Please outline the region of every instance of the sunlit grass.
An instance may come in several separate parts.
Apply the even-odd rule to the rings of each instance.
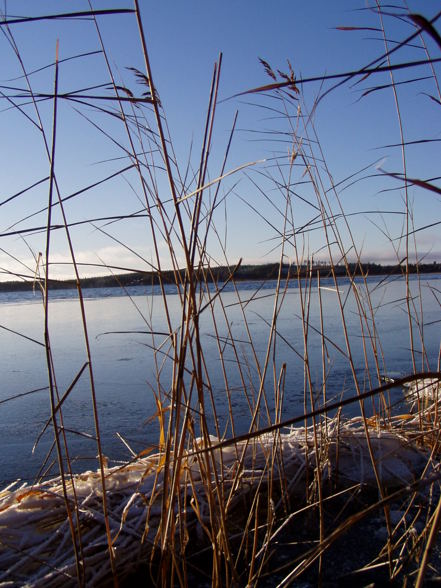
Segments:
[[[37,586],[125,584],[137,577],[144,583],[165,586],[205,583],[214,586],[288,585],[303,578],[312,584],[335,580],[337,572],[355,582],[371,573],[382,581],[397,579],[422,585],[441,518],[438,475],[439,441],[439,356],[435,365],[424,343],[424,310],[409,283],[411,257],[418,257],[414,236],[413,209],[407,194],[409,183],[439,194],[434,181],[407,179],[405,139],[394,72],[416,66],[410,62],[393,65],[386,32],[384,54],[361,70],[328,76],[344,82],[387,71],[400,122],[403,170],[393,176],[405,190],[402,233],[405,259],[401,261],[399,248],[394,250],[406,284],[405,302],[409,352],[409,374],[395,382],[389,378],[373,296],[362,258],[362,247],[343,206],[314,123],[314,111],[327,92],[323,92],[310,109],[303,101],[302,88],[308,80],[297,80],[290,63],[287,74],[262,63],[272,82],[249,91],[282,118],[288,153],[269,162],[256,161],[228,167],[236,123],[234,119],[221,163],[211,166],[222,58],[215,64],[197,163],[178,163],[154,78],[137,1],[132,15],[137,24],[145,70],[132,69],[138,94],[123,85],[112,67],[96,16],[118,17],[119,10],[90,11],[112,92],[104,97],[93,88],[63,96],[58,91],[59,59],[55,58],[53,91],[43,97],[52,101],[52,120],[49,132],[40,115],[42,94],[36,93],[14,40],[15,19],[3,24],[24,76],[25,96],[11,95],[8,100],[19,110],[21,98],[29,101],[47,159],[47,186],[46,225],[14,230],[24,238],[42,232],[45,251],[34,255],[36,270],[18,261],[12,276],[41,285],[45,320],[43,338],[48,376],[53,444],[35,485],[10,486],[0,494],[0,581]],[[80,192],[63,197],[56,178],[58,110],[60,100],[75,100],[82,116],[121,151],[130,164],[101,179],[104,185],[128,172],[141,208],[135,213],[87,218],[87,222],[138,260],[141,272],[148,268],[160,290],[166,331],[156,332],[150,318],[137,309],[150,333],[157,379],[149,383],[156,411],[148,417],[157,423],[157,441],[138,453],[121,437],[134,459],[112,468],[102,450],[103,424],[96,399],[94,368],[80,269],[66,203]],[[249,180],[276,215],[271,217],[250,202],[244,224],[258,222],[273,235],[269,248],[278,257],[271,318],[258,317],[266,329],[264,350],[256,340],[248,306],[261,292],[244,295],[240,288],[241,260],[230,260],[228,249],[227,198],[238,189],[223,185],[240,173]],[[84,363],[65,392],[58,388],[52,346],[50,291],[54,232],[63,231],[77,288],[85,353]],[[75,475],[63,405],[83,376],[88,376],[99,470]],[[381,528],[375,542],[376,553],[357,553],[353,568],[327,570],[342,541],[368,529]],[[291,366],[277,359],[282,341],[303,364],[303,415],[290,417],[286,375]],[[112,230],[134,216],[144,218],[152,255],[148,260]],[[301,322],[301,337],[294,347],[285,337],[279,318],[286,306],[289,282],[297,282],[298,306],[292,316]],[[339,399],[329,395],[330,348],[345,359],[352,393]],[[329,338],[322,297],[324,288],[330,290],[339,315],[342,343]],[[215,342],[225,395],[220,399],[212,382],[214,369],[206,352],[203,330],[208,323]],[[414,404],[398,415],[388,393],[399,385],[408,387]],[[403,46],[426,34],[439,38],[428,20],[412,17],[416,32],[403,41]],[[225,304],[225,283],[233,291],[243,328],[239,339],[232,325],[232,303]],[[234,404],[238,381],[249,415],[238,425]],[[355,311],[362,353],[356,353],[347,315]],[[179,324],[172,320],[168,290],[171,281],[179,301]],[[319,253],[310,250],[309,232],[318,231],[322,239]],[[296,205],[305,203],[312,215],[298,222]],[[319,261],[326,264],[332,284],[323,287]],[[435,63],[426,49],[424,61],[437,83]],[[358,417],[349,417],[344,408],[358,406]],[[314,368],[319,336],[320,374]],[[58,475],[45,466],[57,459]],[[97,183],[82,188],[81,194],[91,193]],[[349,284],[342,289],[341,267]],[[228,274],[218,281],[219,266]],[[74,13],[62,18],[81,18],[86,15]],[[310,317],[317,306],[319,321]],[[220,404],[228,409],[220,417]]]

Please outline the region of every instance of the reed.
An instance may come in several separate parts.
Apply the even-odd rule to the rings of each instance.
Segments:
[[[230,167],[229,162],[238,120],[234,117],[222,157],[212,158],[217,142],[215,123],[221,85],[222,55],[214,65],[198,156],[179,162],[155,80],[138,0],[132,8],[87,11],[31,17],[3,17],[0,28],[19,66],[23,89],[1,87],[3,102],[38,131],[47,165],[43,178],[2,201],[5,207],[44,183],[48,189],[48,202],[10,225],[0,236],[23,239],[34,255],[36,270],[10,254],[16,265],[9,275],[42,288],[44,327],[42,342],[6,326],[7,331],[45,348],[50,414],[39,438],[52,426],[53,444],[33,485],[13,483],[0,492],[0,585],[61,586],[147,585],[286,586],[302,581],[315,585],[396,581],[422,586],[425,578],[439,572],[437,534],[441,521],[439,474],[440,354],[435,360],[426,345],[421,275],[416,276],[417,295],[410,278],[411,259],[419,259],[410,186],[439,196],[436,181],[408,176],[410,139],[406,135],[399,85],[418,83],[414,69],[428,70],[435,89],[427,102],[441,104],[436,56],[430,54],[428,36],[439,53],[438,14],[431,19],[376,3],[375,13],[384,47],[377,59],[355,71],[298,79],[290,62],[286,73],[261,60],[270,83],[240,93],[274,120],[270,138],[287,144],[281,155]],[[398,172],[375,171],[377,177],[403,189],[402,230],[397,242],[384,220],[389,211],[376,211],[382,221],[375,226],[388,238],[405,282],[404,302],[409,344],[409,371],[394,382],[390,376],[377,316],[383,302],[377,297],[388,277],[373,287],[363,265],[362,245],[342,202],[342,190],[365,179],[366,168],[335,182],[315,122],[315,112],[333,90],[367,78],[374,84],[361,98],[388,89],[393,95],[398,124],[402,169]],[[152,356],[156,374],[148,383],[156,410],[147,418],[156,423],[156,440],[140,452],[115,431],[132,456],[126,463],[115,465],[103,454],[103,432],[82,276],[73,232],[84,222],[137,259],[139,267],[101,264],[101,270],[150,272],[160,294],[150,299],[150,313],[122,286],[149,338],[146,348]],[[14,26],[59,19],[89,19],[93,25],[107,83],[62,93],[58,84],[67,60],[87,60],[98,52],[86,52],[63,60],[58,53],[48,68],[53,74],[53,90],[46,93],[34,90],[34,71],[28,71],[14,34]],[[54,261],[53,242],[61,232],[75,279],[85,357],[65,391],[57,384],[57,363],[52,344],[50,288]],[[118,151],[120,159],[102,178],[65,197],[58,175],[60,103],[69,103],[90,130]],[[253,293],[240,288],[241,259],[231,260],[228,251],[228,198],[234,195],[248,210],[248,220],[270,230],[269,253],[279,256],[273,289],[256,284]],[[65,407],[86,374],[94,429],[88,440],[97,455],[98,470],[78,473],[69,434],[85,434],[71,428]],[[99,19],[125,17],[136,27],[144,70],[129,68],[130,84],[113,65]],[[123,179],[136,198],[138,209],[70,221],[68,205],[93,196],[95,190]],[[294,362],[299,362],[303,373],[297,392],[303,394],[303,414],[291,414],[287,376]],[[152,257],[133,248],[122,228],[141,219]],[[391,42],[387,33],[387,18],[406,18],[413,31],[402,41]],[[342,337],[329,337],[324,294],[331,289]],[[344,363],[349,380],[335,397],[331,384],[334,356]],[[284,321],[292,282],[297,286],[298,306],[289,312],[290,328],[299,325],[299,340],[290,339]],[[248,201],[234,181],[241,176],[261,197],[261,206]],[[268,294],[273,306],[270,318],[255,313],[251,305]],[[304,99],[303,88],[318,81],[325,84],[312,105]],[[390,392],[405,387],[411,402],[398,411]],[[152,307],[160,300],[166,330],[156,328]],[[207,349],[208,330],[219,361],[214,366]],[[418,58],[396,61],[399,51],[418,51]],[[37,255],[29,241],[39,235],[44,253]],[[309,239],[312,232],[320,234],[321,248],[315,252]],[[179,304],[178,320],[171,304],[170,285]],[[247,411],[246,419],[235,414],[238,398]],[[355,543],[357,552],[346,561],[346,549]],[[226,281],[218,281],[218,267],[226,267]],[[330,270],[327,277],[319,270],[324,258]],[[46,224],[32,224],[41,213],[46,215]],[[9,403],[40,388],[4,399]],[[255,333],[256,314],[264,336]],[[432,287],[432,293],[439,306],[439,291]],[[379,75],[390,75],[386,87]],[[53,110],[47,122],[47,101]],[[400,70],[410,77],[397,80]]]

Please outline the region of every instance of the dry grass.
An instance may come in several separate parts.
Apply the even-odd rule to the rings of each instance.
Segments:
[[[17,18],[0,24],[18,62],[26,89],[3,97],[21,113],[23,99],[32,106],[32,120],[39,130],[48,164],[48,198],[44,256],[36,256],[36,277],[43,271],[44,337],[54,440],[51,453],[57,458],[59,475],[31,486],[10,486],[0,494],[0,583],[7,585],[119,585],[134,581],[163,586],[198,584],[235,586],[288,585],[303,579],[317,585],[369,577],[422,585],[425,575],[434,573],[430,563],[441,518],[439,483],[439,356],[436,366],[424,344],[424,310],[410,283],[410,259],[417,254],[409,185],[439,194],[434,181],[407,178],[407,147],[395,72],[423,66],[431,70],[438,93],[431,101],[441,100],[436,72],[437,57],[432,58],[424,41],[427,34],[441,46],[435,27],[419,15],[409,16],[415,31],[391,49],[379,3],[377,11],[385,52],[360,70],[319,78],[339,80],[338,85],[388,72],[399,122],[403,170],[389,175],[404,188],[402,250],[390,236],[406,285],[405,301],[409,335],[409,375],[397,382],[383,382],[387,369],[377,316],[377,303],[362,263],[362,252],[328,165],[314,121],[314,112],[331,89],[322,92],[310,110],[303,101],[302,88],[312,80],[297,80],[290,63],[288,73],[274,72],[270,64],[262,62],[271,83],[244,93],[263,101],[259,105],[283,121],[283,131],[273,132],[288,143],[288,153],[259,166],[254,161],[229,170],[228,160],[236,126],[235,118],[218,171],[210,168],[222,59],[215,64],[197,166],[178,164],[156,86],[137,0],[130,16],[136,20],[145,70],[133,70],[138,83],[136,94],[119,81],[104,43],[97,17],[117,18],[118,9],[62,15],[71,19],[92,18],[112,93],[103,97],[95,88],[60,95],[58,51],[53,65],[54,89],[45,96],[35,91],[13,36]],[[133,251],[158,279],[167,332],[155,332],[152,317],[141,315],[151,336],[157,380],[149,382],[156,403],[157,443],[122,466],[109,468],[102,447],[102,433],[81,277],[65,200],[94,191],[96,183],[64,198],[56,176],[58,102],[74,100],[81,116],[118,148],[129,163],[97,183],[107,183],[130,172],[128,181],[142,204],[137,212],[87,220],[110,240]],[[265,327],[265,349],[259,348],[249,310],[250,298],[258,299],[262,292],[244,295],[238,280],[241,262],[228,259],[228,240],[219,214],[234,187],[224,189],[225,181],[241,173],[251,182],[273,214],[248,203],[250,216],[269,226],[274,236],[269,247],[279,255],[279,269],[272,297],[272,317],[259,319]],[[63,229],[77,285],[86,361],[65,393],[59,390],[51,344],[51,304],[49,299],[52,240],[57,229]],[[74,475],[63,405],[84,373],[88,374],[99,471]],[[319,231],[329,268],[342,337],[339,342],[328,337],[321,279],[308,241],[310,231]],[[290,391],[285,388],[288,365],[277,357],[283,343],[303,366],[304,412],[286,419]],[[154,257],[148,262],[112,233],[112,225],[144,217]],[[329,397],[330,349],[344,359],[350,376],[351,397],[339,400]],[[301,337],[294,345],[287,340],[281,320],[290,281],[297,283]],[[356,542],[379,528],[372,553],[361,545],[351,567],[332,568],[332,561],[341,556],[346,541]],[[214,337],[225,395],[219,400],[203,333],[208,324]],[[408,386],[415,404],[404,414],[395,414],[389,395],[391,388]],[[164,267],[172,269],[180,310],[178,325],[172,319]],[[393,63],[393,56],[399,49],[420,42],[426,58]],[[238,381],[249,412],[245,434],[234,413]],[[225,284],[216,283],[216,267],[229,266],[228,286],[235,293],[234,307],[224,301]],[[41,115],[42,99],[53,103],[50,133]],[[349,313],[356,313],[362,352],[356,351]],[[240,315],[243,327],[239,336],[231,324],[232,310]],[[14,275],[33,281],[33,269],[20,267]],[[6,231],[26,238],[42,227]],[[296,207],[300,201],[307,205],[308,216],[298,219]],[[344,265],[348,286],[343,290],[338,270]],[[344,410],[357,404],[359,416],[350,418]],[[220,405],[227,406],[227,419],[219,417]],[[354,280],[354,259],[362,278]],[[286,277],[286,259],[293,259]],[[317,339],[320,361],[316,370]]]

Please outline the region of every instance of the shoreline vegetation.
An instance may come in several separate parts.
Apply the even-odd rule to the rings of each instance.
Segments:
[[[42,318],[41,337],[31,337],[12,321],[1,330],[38,350],[48,387],[36,389],[29,373],[27,389],[7,393],[1,403],[29,402],[29,395],[45,390],[47,407],[33,450],[45,434],[48,449],[33,484],[14,482],[0,492],[0,586],[100,588],[126,586],[257,588],[299,586],[396,585],[421,587],[441,576],[441,457],[440,348],[424,312],[422,274],[440,271],[440,263],[412,265],[411,260],[428,259],[420,249],[433,239],[438,218],[422,226],[417,205],[439,211],[439,161],[432,150],[439,140],[441,38],[437,30],[441,13],[425,16],[379,1],[351,14],[364,26],[341,27],[341,34],[368,30],[376,35],[375,59],[354,70],[298,79],[289,60],[283,72],[261,58],[266,84],[243,92],[267,118],[263,128],[249,130],[266,140],[263,155],[283,146],[273,157],[239,163],[230,147],[236,136],[237,113],[232,118],[229,137],[216,127],[222,54],[214,65],[206,112],[201,112],[201,141],[192,140],[187,161],[178,157],[156,84],[138,0],[129,8],[89,10],[41,15],[29,16],[5,15],[0,22],[21,88],[2,86],[3,116],[16,115],[35,140],[10,151],[26,174],[30,147],[42,150],[41,181],[28,174],[1,204],[18,210],[3,235],[2,252],[15,267],[6,273],[25,281],[0,284],[0,290],[41,288],[43,303],[29,308]],[[157,331],[151,305],[145,310],[126,292],[143,328],[142,350],[155,366],[144,378],[152,409],[138,415],[140,422],[155,424],[156,439],[136,452],[118,431],[105,429],[112,402],[103,410],[82,288],[159,283],[164,327]],[[391,171],[343,158],[345,179],[334,180],[316,125],[320,105],[348,87],[363,92],[356,104],[368,102],[373,131],[382,124],[375,99],[383,91],[391,92],[392,110],[381,114],[397,121],[386,149],[395,149]],[[387,364],[378,305],[367,278],[371,275],[402,275],[405,279],[399,301],[400,320],[395,337],[408,372],[393,381],[394,367]],[[129,250],[141,266],[159,270],[83,279],[74,243],[84,243],[92,226],[115,252]],[[80,144],[90,143],[111,168],[74,194],[60,167],[67,142],[75,144],[66,117],[76,116]],[[58,43],[48,62],[28,65],[17,44],[25,33],[44,40],[44,25],[59,26],[61,21],[79,29],[68,35],[75,48],[60,59]],[[67,333],[58,332],[49,290],[76,286],[80,333],[74,359],[59,353]],[[262,259],[280,259],[276,264],[246,266],[232,261],[229,239],[236,219],[259,223],[252,239],[268,249]],[[235,286],[237,280],[274,280],[269,316],[258,315]],[[381,184],[383,209],[365,229],[352,213],[344,214],[341,194],[352,189],[351,205],[377,195]],[[368,229],[386,259],[397,259],[397,267],[362,262],[363,236]],[[103,434],[119,437],[132,457],[113,468],[103,450]],[[131,32],[138,43],[137,67],[116,61],[110,49],[124,47],[123,35]],[[96,470],[75,474],[75,439],[79,434],[96,462]],[[286,375],[300,361],[295,393],[301,415],[283,420],[294,399]],[[82,422],[69,420],[68,404],[81,396],[77,412],[89,411],[91,427],[85,433]],[[76,281],[57,281],[51,277],[58,258],[65,260]],[[106,47],[103,19],[122,18],[127,18]],[[286,298],[286,277],[301,278],[295,302]],[[328,384],[342,364],[347,375],[336,395]],[[73,156],[68,160],[69,176],[81,177],[85,162]],[[143,223],[142,242],[127,243],[134,219]],[[427,287],[432,305],[441,309],[440,290],[433,284]],[[113,194],[118,196],[117,216],[105,216]],[[319,281],[325,277],[333,282],[325,301]],[[214,360],[205,344],[206,332],[213,336]],[[390,391],[399,386],[405,401],[396,403]],[[171,301],[164,286],[174,283],[178,296]],[[123,388],[118,392],[130,412],[130,397]],[[60,377],[62,361],[69,365],[69,379]],[[414,133],[407,132],[406,119],[419,123]],[[233,285],[227,304],[223,286],[227,280]],[[357,414],[347,417],[343,409],[351,402]],[[296,320],[295,344],[286,334]],[[422,169],[414,148],[427,155]],[[76,64],[82,79],[68,76]],[[341,276],[350,280],[344,290],[338,287]],[[426,130],[423,112],[435,122]],[[239,432],[238,400],[244,408]],[[36,197],[20,208],[29,191]],[[211,283],[209,300],[200,293]],[[352,146],[357,129],[345,141]],[[152,265],[141,254],[148,249]],[[15,247],[22,241],[21,260]],[[281,358],[282,342],[289,352]],[[81,196],[78,209],[71,202]],[[108,268],[123,273],[130,268]]]
[[[212,267],[209,272],[197,271],[204,278],[196,277],[197,282],[216,283],[222,283],[234,277],[234,282],[247,281],[264,281],[281,279],[305,279],[311,276],[320,278],[345,277],[391,276],[441,273],[441,263],[436,262],[430,263],[408,264],[407,270],[401,265],[389,265],[370,262],[366,263],[351,263],[333,266],[323,262],[318,264],[304,265],[299,267],[276,263],[249,265]],[[145,272],[135,271],[127,273],[81,278],[81,288],[101,288],[160,285],[161,281],[165,284],[176,284],[176,273],[178,273],[182,282],[185,277],[185,268],[176,272],[162,270],[160,275],[156,272]],[[31,280],[27,279],[22,281],[10,281],[0,282],[0,292],[29,291],[34,289],[39,284],[43,287],[43,281],[39,279]],[[77,289],[75,280],[67,279],[59,280],[51,279],[48,283],[49,289]]]
[[[212,548],[201,528],[205,523],[207,473],[201,470],[201,460],[208,455],[211,463],[211,486],[215,488],[218,475],[223,479],[222,489],[229,498],[224,524],[237,551],[236,574],[247,573],[250,560],[268,559],[258,574],[261,585],[274,586],[303,571],[311,586],[315,584],[315,575],[309,568],[326,553],[326,567],[336,573],[331,558],[339,558],[337,575],[345,582],[366,582],[373,575],[369,567],[356,573],[350,567],[362,554],[343,553],[334,547],[348,531],[342,511],[349,512],[354,519],[349,527],[353,531],[361,523],[368,526],[358,532],[368,532],[370,547],[382,549],[384,538],[377,528],[383,524],[380,503],[373,509],[370,496],[381,485],[384,495],[382,502],[389,510],[390,540],[399,540],[399,534],[405,532],[412,537],[422,525],[421,506],[414,504],[414,499],[432,501],[427,488],[431,478],[439,478],[436,465],[428,465],[428,452],[412,440],[422,414],[427,424],[427,435],[439,403],[436,383],[422,384],[421,380],[411,382],[423,398],[427,390],[437,398],[422,413],[417,411],[405,419],[398,417],[387,423],[379,419],[369,425],[368,437],[362,417],[345,420],[335,417],[326,421],[326,433],[319,445],[314,440],[315,426],[284,428],[275,433],[262,433],[255,438],[226,443],[213,436],[195,439],[193,450],[185,451],[179,459],[182,470],[177,490],[181,502],[187,506],[186,514],[175,504],[174,514],[184,526],[188,544],[188,577],[201,586],[208,586],[210,574],[203,557]],[[65,521],[60,525],[60,512],[64,511],[62,479],[58,477],[29,486],[12,484],[0,494],[0,525],[8,529],[8,549],[0,549],[0,567],[5,571],[17,563],[17,552],[25,552],[20,572],[34,588],[58,588],[62,576],[64,586],[75,586],[75,556],[70,551],[60,550],[60,544],[69,541],[69,528]],[[105,468],[113,544],[121,585],[130,587],[157,573],[158,562],[152,559],[157,534],[161,524],[161,498],[165,482],[163,453],[149,456],[139,456],[126,464]],[[88,537],[83,546],[83,557],[94,561],[85,571],[85,586],[106,586],[110,575],[109,561],[101,547],[105,530],[102,519],[96,516],[101,502],[99,471],[89,471],[75,476],[67,489],[68,499],[80,502],[79,524],[86,528]],[[322,477],[324,514],[334,530],[318,548],[301,549],[315,542],[308,538],[308,527],[318,524],[312,505],[318,497],[304,495],[309,479],[314,479],[317,457],[325,462]],[[246,505],[269,500],[272,495],[274,512],[289,508],[291,513],[282,524],[274,519],[268,528],[254,529],[254,546],[243,545],[242,530],[248,526]],[[299,545],[278,553],[268,549],[270,541],[276,545],[290,538],[294,533]],[[34,563],[49,554],[52,558],[57,574]],[[383,565],[374,577],[383,584],[388,578]],[[288,559],[293,558],[294,569],[285,577]],[[267,479],[268,461],[273,461],[271,479]],[[241,468],[240,482],[235,473],[239,461]],[[401,547],[415,556],[407,546],[408,537]],[[322,579],[329,586],[329,569]],[[191,507],[188,496],[195,500],[196,507]],[[372,467],[370,453],[374,456],[376,467]],[[352,540],[361,543],[360,537],[354,536]],[[147,511],[149,525],[144,527]],[[171,454],[172,461],[179,458]]]

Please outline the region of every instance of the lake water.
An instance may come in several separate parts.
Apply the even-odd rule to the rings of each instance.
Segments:
[[[157,441],[155,394],[160,386],[162,396],[169,391],[172,365],[167,355],[170,340],[163,334],[151,335],[146,332],[168,333],[162,299],[156,289],[138,286],[128,289],[129,296],[118,288],[84,290],[87,319],[90,338],[104,453],[112,460],[130,459],[130,453],[118,437],[117,431],[137,453]],[[1,386],[0,390],[1,484],[19,478],[31,481],[38,472],[53,441],[53,432],[49,426],[33,453],[31,448],[50,415],[45,349],[42,345],[44,320],[41,297],[30,292],[0,293]],[[228,437],[232,433],[225,393],[225,383],[219,356],[219,341],[226,368],[236,433],[246,431],[250,418],[250,411],[241,374],[249,396],[257,393],[258,381],[257,361],[261,367],[267,349],[274,304],[275,282],[260,283],[239,283],[239,293],[227,288],[221,293],[227,320],[217,298],[213,313],[207,307],[201,315],[202,345],[218,418]],[[265,385],[269,412],[274,413],[274,384],[286,363],[283,417],[288,418],[302,414],[304,409],[304,336],[301,317],[301,299],[304,292],[293,281],[286,291],[277,319],[277,335],[273,341]],[[368,282],[378,335],[381,372],[395,377],[412,373],[408,318],[405,300],[405,282],[399,278],[387,279],[372,277]],[[74,290],[54,291],[49,308],[51,342],[58,389],[63,394],[86,361],[78,303]],[[413,322],[417,369],[437,369],[440,341],[441,275],[424,275],[419,286],[415,278],[411,280],[415,316]],[[322,281],[321,300],[326,347],[326,391],[328,399],[354,394],[355,389],[347,356],[338,299],[330,281]],[[63,405],[64,424],[76,470],[96,468],[96,442],[92,439],[94,432],[89,382],[85,371]],[[374,356],[365,331],[361,329],[357,304],[348,280],[341,280],[339,286],[357,377],[362,391],[379,383],[375,376],[370,383],[368,375],[375,375]],[[322,343],[318,284],[313,283],[310,291],[309,326],[307,342],[310,370],[318,403],[322,397]],[[167,299],[172,325],[178,330],[181,318],[180,298],[170,290]],[[255,344],[252,351],[238,297],[244,302],[249,331]],[[425,348],[422,354],[419,331],[422,326]],[[368,307],[360,279],[359,292]],[[239,356],[240,370],[234,352],[232,338]],[[396,390],[392,392],[399,398],[402,391]],[[218,330],[215,337],[213,316]],[[370,317],[366,323],[373,329]]]

